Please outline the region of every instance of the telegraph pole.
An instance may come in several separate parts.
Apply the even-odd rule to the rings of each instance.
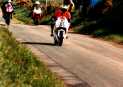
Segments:
[[[47,6],[47,0],[46,1],[46,8]]]
[[[47,0],[46,0],[46,4],[45,2],[46,6],[45,10],[46,8],[46,15],[47,13]]]

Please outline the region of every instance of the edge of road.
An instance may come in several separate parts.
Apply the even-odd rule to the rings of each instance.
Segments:
[[[45,53],[41,52],[37,49],[35,48],[31,45],[25,45],[28,49],[32,51],[32,52],[37,58],[37,59],[45,64],[51,72],[55,73],[55,76],[56,74],[59,78],[60,79],[64,82],[65,86],[66,87],[91,87],[89,84],[84,81],[80,79],[78,79],[80,78],[74,75],[74,74],[70,72],[66,69],[61,66],[53,60],[47,55]],[[19,38],[17,38],[15,39],[21,43],[22,42],[24,41]]]

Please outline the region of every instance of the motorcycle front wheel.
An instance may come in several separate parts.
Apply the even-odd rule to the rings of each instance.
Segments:
[[[59,40],[59,44],[57,45],[62,46],[64,37],[63,36],[63,31],[60,32]]]
[[[57,41],[56,37],[54,37],[54,45],[58,45],[58,39]]]

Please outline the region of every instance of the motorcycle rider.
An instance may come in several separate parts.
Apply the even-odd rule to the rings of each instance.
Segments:
[[[34,24],[38,25],[40,20],[42,17],[42,10],[40,6],[40,2],[39,1],[35,1],[35,5],[33,9],[32,17],[34,22]]]
[[[67,18],[67,19],[69,23],[71,19],[71,15],[69,11],[68,10],[68,6],[63,6],[65,7],[62,7],[61,11],[62,9],[62,15],[60,16],[63,16]]]
[[[64,25],[63,23],[64,27],[65,29],[66,27],[66,39],[67,37],[67,33],[70,26],[71,15],[70,12],[66,9],[68,9],[68,6],[63,6],[61,9],[62,12],[58,15],[56,15],[58,16],[54,18],[56,18],[55,27],[56,28],[58,28],[60,26],[60,22],[63,21],[64,21]],[[54,28],[51,28],[51,36],[53,36],[53,32]]]

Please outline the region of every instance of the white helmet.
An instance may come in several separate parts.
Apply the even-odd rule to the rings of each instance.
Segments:
[[[40,4],[40,2],[38,1],[36,1],[35,4]]]
[[[66,6],[61,7],[64,9],[68,9],[68,6],[64,5]]]
[[[13,2],[10,0],[8,0],[8,2]]]

